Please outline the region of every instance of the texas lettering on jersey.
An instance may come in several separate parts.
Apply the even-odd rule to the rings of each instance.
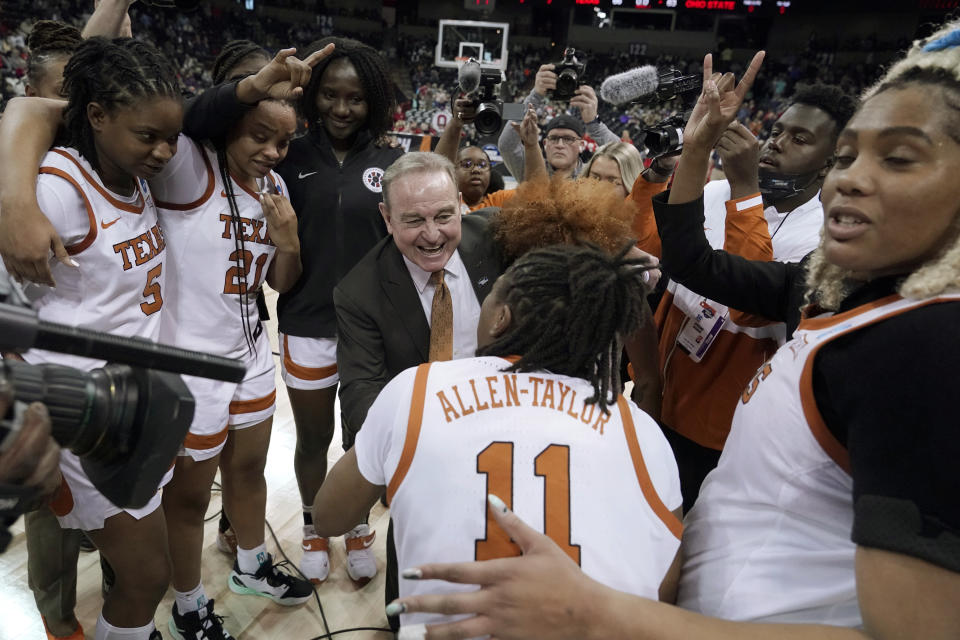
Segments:
[[[558,411],[581,421],[603,435],[605,426],[611,415],[600,410],[596,403],[586,403],[584,397],[577,401],[577,391],[562,382],[531,375],[518,378],[517,374],[502,374],[469,380],[465,385],[454,384],[436,394],[448,423],[476,412],[515,406],[531,406]]]
[[[155,224],[150,230],[131,239],[113,245],[113,251],[122,257],[124,272],[135,266],[139,266],[151,260],[164,250],[165,244],[162,233],[159,226]]]
[[[244,232],[244,241],[267,245],[273,245],[268,233],[266,221],[240,217],[240,221]],[[227,214],[220,214],[219,218],[224,224],[224,230],[221,238],[228,239],[233,239],[233,221],[231,215]]]

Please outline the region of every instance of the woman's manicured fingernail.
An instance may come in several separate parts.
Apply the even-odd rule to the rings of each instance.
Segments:
[[[408,568],[401,571],[401,576],[406,579],[415,580],[422,579],[422,571],[417,568]]]
[[[506,514],[509,510],[506,504],[498,497],[492,494],[488,494],[488,502],[492,508]]]
[[[385,614],[390,617],[398,616],[406,611],[406,605],[395,600],[385,607]]]

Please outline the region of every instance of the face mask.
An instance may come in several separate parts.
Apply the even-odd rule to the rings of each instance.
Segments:
[[[775,202],[794,196],[811,186],[819,178],[819,170],[805,174],[788,174],[776,172],[763,168],[758,168],[759,190],[766,201]]]

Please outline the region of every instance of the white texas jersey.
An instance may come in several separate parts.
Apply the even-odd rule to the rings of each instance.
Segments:
[[[678,604],[685,608],[722,619],[793,623],[815,623],[851,627],[862,625],[857,599],[854,570],[855,545],[851,540],[853,517],[853,486],[845,443],[838,442],[824,423],[813,396],[812,374],[815,355],[830,341],[884,319],[930,303],[892,296],[836,315],[826,315],[802,321],[793,336],[759,371],[743,392],[718,467],[707,476],[695,505],[684,522],[684,561]]]
[[[88,162],[73,149],[58,147],[44,155],[39,172],[37,195],[40,206],[60,236],[71,257],[79,264],[78,268],[66,266],[55,260],[51,260],[51,270],[57,284],[55,288],[33,285],[27,288],[41,319],[118,335],[157,339],[165,293],[165,242],[158,223],[157,211],[146,182],[136,178],[136,193],[125,198],[108,190]],[[53,362],[85,369],[101,366],[102,361],[31,349],[24,357],[28,362]]]
[[[496,523],[487,508],[487,493],[498,495],[531,526],[549,536],[593,578],[616,589],[654,599],[679,546],[681,525],[671,512],[681,505],[678,470],[670,447],[655,422],[621,396],[608,415],[584,400],[593,395],[593,388],[586,380],[547,373],[508,373],[509,361],[498,357],[482,357],[426,364],[402,372],[384,388],[371,408],[355,443],[359,470],[370,483],[387,486],[399,566],[410,567],[429,562],[458,562],[519,555],[519,550]],[[401,580],[400,595],[471,590],[475,587]],[[434,622],[444,617],[425,614],[402,615],[402,625]]]
[[[257,193],[250,191],[233,179],[232,186],[239,212],[244,242],[242,251],[237,247],[234,224],[215,153],[182,135],[176,154],[162,173],[151,182],[158,203],[161,224],[169,244],[168,288],[174,292],[165,309],[161,329],[161,341],[184,348],[209,352],[228,357],[243,357],[248,351],[242,327],[240,294],[245,287],[248,292],[248,303],[243,311],[248,315],[251,328],[258,324],[256,293],[264,281],[276,250],[267,233],[266,220]],[[274,193],[286,194],[285,184],[277,174],[270,172],[268,181]],[[246,275],[246,286],[240,279],[241,273]]]
[[[766,207],[764,211],[773,250],[773,259],[782,262],[798,262],[808,253],[817,247],[823,222],[823,210],[819,194],[788,213],[781,213],[773,206]],[[724,249],[727,211],[726,203],[731,199],[731,189],[728,181],[710,181],[704,188],[704,230],[711,248]],[[782,322],[760,327],[744,327],[731,322],[725,322],[721,330],[734,333],[744,333],[756,339],[773,339],[782,345],[786,337],[785,326]],[[703,297],[672,280],[668,285],[668,291],[673,294],[672,303],[690,317],[695,318],[700,311]],[[762,198],[757,195],[756,202],[749,200],[737,203],[738,212],[751,206],[762,205]]]

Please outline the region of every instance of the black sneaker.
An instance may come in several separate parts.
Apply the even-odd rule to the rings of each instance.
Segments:
[[[267,553],[267,557],[254,574],[245,573],[240,571],[237,560],[228,579],[229,588],[235,593],[268,597],[278,604],[289,606],[301,604],[310,598],[313,594],[313,584],[300,577],[292,575],[281,568],[288,564],[286,561],[274,564],[271,555]]]
[[[155,628],[151,633],[149,637],[149,640],[163,640],[163,637],[159,630]]]
[[[214,600],[210,599],[202,609],[181,615],[178,610],[176,603],[173,604],[169,627],[172,637],[178,640],[234,640],[232,636],[222,627],[223,617],[213,613]]]

